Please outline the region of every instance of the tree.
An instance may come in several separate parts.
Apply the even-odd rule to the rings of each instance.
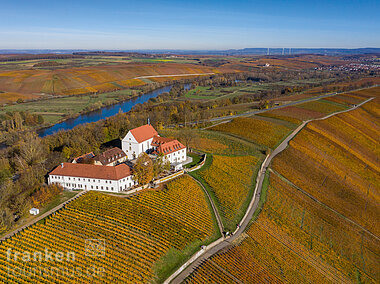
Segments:
[[[153,167],[153,173],[154,177],[156,177],[160,174],[166,171],[170,170],[170,162],[163,157],[165,157],[162,153],[160,154],[159,154],[154,162]]]
[[[179,134],[179,139],[184,142],[185,146],[188,148],[190,148],[191,147],[193,142],[198,137],[197,132],[187,128],[182,130],[181,130]]]
[[[47,152],[46,146],[42,143],[41,138],[38,137],[36,133],[32,132],[27,132],[24,136],[22,140],[18,143],[19,153],[20,151],[20,157],[30,166],[41,163],[45,161]]]
[[[136,163],[133,168],[133,173],[138,183],[142,185],[149,183],[153,178],[154,177],[153,168],[153,163],[150,157],[145,153],[141,153],[138,157],[136,161]]]

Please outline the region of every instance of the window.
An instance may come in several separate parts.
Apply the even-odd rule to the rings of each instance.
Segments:
[[[88,179],[88,182],[90,182],[90,179]]]
[[[106,190],[108,190],[108,187],[106,187]]]
[[[78,178],[78,181],[80,181],[80,178]]]
[[[96,186],[96,189],[98,189],[98,186]]]
[[[91,184],[91,189],[93,189],[93,186]]]
[[[93,179],[93,182],[95,182],[95,179]]]
[[[101,186],[102,191],[103,190],[103,186]]]
[[[70,180],[70,177],[67,179]]]

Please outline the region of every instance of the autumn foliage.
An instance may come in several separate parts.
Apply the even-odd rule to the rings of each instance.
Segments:
[[[46,220],[45,224],[35,224],[0,244],[0,281],[7,283],[51,283],[59,281],[59,283],[148,283],[153,281],[155,263],[171,249],[181,251],[195,241],[204,241],[214,234],[213,222],[209,208],[202,190],[194,180],[186,175],[169,183],[166,189],[159,191],[148,191],[128,198],[116,197],[92,191],[70,203],[63,209]],[[84,274],[69,273],[61,275],[57,278],[55,274],[42,275],[38,274],[20,274],[12,272],[21,269],[42,269],[46,266],[46,262],[33,261],[23,262],[20,257],[17,261],[7,261],[6,252],[9,248],[19,252],[27,251],[32,254],[36,251],[44,252],[46,247],[53,252],[75,252],[75,260],[50,263],[49,267],[61,266],[70,270],[81,269]],[[105,256],[96,257],[86,254],[85,241],[89,239],[103,239],[105,244]],[[102,276],[96,277],[85,273],[87,267],[103,267],[105,272]]]
[[[56,196],[63,191],[63,188],[59,185],[55,184],[51,184],[49,185],[45,185],[43,186],[35,192],[33,194],[31,200],[32,198],[32,203],[34,207],[37,207],[42,206],[53,199]]]

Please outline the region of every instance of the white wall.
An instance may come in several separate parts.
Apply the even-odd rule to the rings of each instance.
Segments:
[[[186,161],[187,157],[186,148],[179,150],[169,154],[165,155],[166,159],[168,159],[171,164],[174,163],[178,163]]]
[[[147,140],[140,143],[138,143],[130,131],[129,131],[122,141],[122,149],[126,154],[129,160],[134,159],[133,153],[134,154],[136,159],[138,157],[140,153],[145,152],[149,149],[152,149],[151,145],[153,138],[151,138]]]
[[[92,190],[112,192],[118,192],[128,190],[134,185],[137,184],[133,179],[132,176],[129,176],[119,180],[109,180],[88,178],[76,177],[71,177],[55,175],[49,175],[48,180],[49,184],[55,183],[59,184],[66,189],[71,190],[75,189],[86,190]]]

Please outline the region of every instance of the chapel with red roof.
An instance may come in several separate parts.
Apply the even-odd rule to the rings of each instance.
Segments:
[[[186,147],[176,139],[167,138],[159,136],[157,131],[153,127],[149,122],[148,124],[135,128],[129,131],[122,141],[122,149],[130,160],[136,159],[140,154],[144,152],[156,155],[162,154],[173,166],[177,169],[181,168],[182,163],[186,161],[187,157],[186,152]]]

